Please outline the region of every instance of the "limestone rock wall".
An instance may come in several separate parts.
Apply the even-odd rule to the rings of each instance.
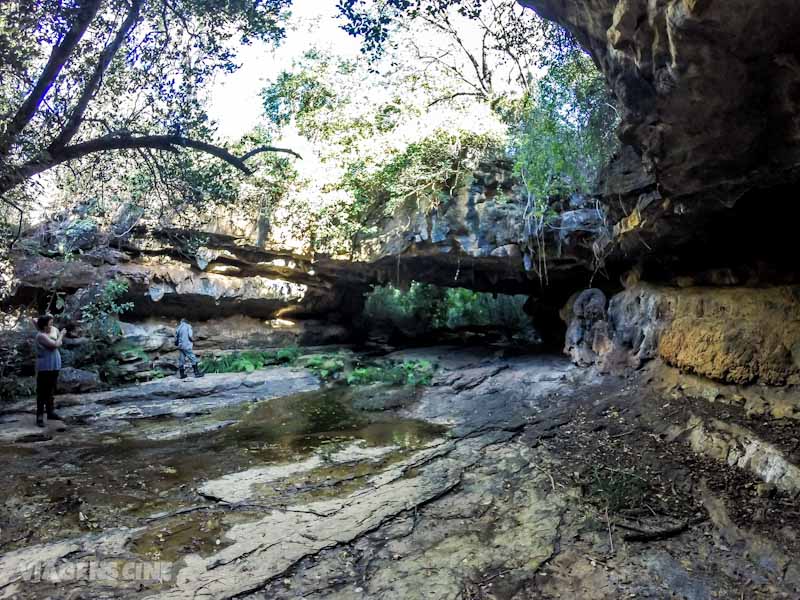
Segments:
[[[429,200],[413,201],[397,209],[392,218],[381,224],[380,235],[366,242],[370,249],[368,259],[377,265],[385,267],[382,274],[388,274],[390,281],[424,281],[444,286],[458,286],[480,291],[515,294],[530,293],[560,297],[575,278],[587,281],[594,268],[598,243],[605,244],[611,235],[604,207],[592,199],[578,195],[564,199],[554,198],[551,204],[557,215],[546,229],[544,247],[547,258],[547,286],[542,285],[546,275],[537,272],[539,248],[526,228],[527,197],[508,161],[497,159],[482,163],[471,175],[469,182],[433,205]]]
[[[682,371],[733,384],[763,383],[769,385],[799,384],[800,377],[800,288],[793,286],[754,288],[737,287],[703,288],[696,287],[682,288],[637,283],[608,300],[600,290],[587,290],[577,295],[565,311],[569,323],[565,351],[579,365],[595,364],[605,371],[619,371],[629,368],[637,368],[650,359],[657,358]]]

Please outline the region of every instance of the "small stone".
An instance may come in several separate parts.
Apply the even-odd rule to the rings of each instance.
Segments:
[[[766,497],[770,496],[774,493],[775,489],[774,484],[768,483],[760,483],[755,486],[755,490],[758,496],[762,497]]]

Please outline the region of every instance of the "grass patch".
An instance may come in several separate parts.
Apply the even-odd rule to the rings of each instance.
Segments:
[[[302,361],[302,366],[308,369],[323,380],[330,380],[339,378],[345,369],[345,361],[343,356],[339,354],[321,354],[317,355],[313,355]]]

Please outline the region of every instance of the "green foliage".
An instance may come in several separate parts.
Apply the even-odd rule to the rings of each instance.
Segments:
[[[412,282],[408,289],[404,291],[391,285],[375,286],[370,294],[366,297],[364,312],[365,319],[371,327],[378,328],[394,327],[410,335],[421,334],[434,328],[436,323],[440,322],[447,291],[432,285]]]
[[[105,358],[104,360],[100,360],[93,369],[102,381],[111,386],[121,385],[126,382],[125,380],[125,376],[120,366],[121,364],[117,358]]]
[[[512,330],[520,330],[531,326],[530,318],[522,309],[528,297],[519,295],[515,296],[503,295],[492,296],[492,294],[477,292],[461,288],[449,288],[446,293],[445,302],[436,322],[436,326],[454,329],[475,326],[497,326]]]
[[[310,370],[323,380],[330,380],[338,378],[345,369],[345,362],[342,356],[337,354],[321,354],[317,355],[313,355],[303,361],[302,366]]]
[[[59,157],[68,154],[63,149],[78,142],[96,141],[99,154],[86,154],[72,170],[77,173],[86,172],[79,185],[112,194],[120,192],[120,174],[142,169],[155,173],[153,178],[162,180],[185,175],[172,160],[161,161],[162,150],[173,150],[173,159],[179,155],[180,145],[153,144],[146,150],[115,150],[109,139],[122,140],[133,135],[170,135],[210,141],[215,131],[207,116],[202,92],[216,74],[236,70],[236,47],[257,40],[279,42],[285,34],[281,22],[292,0],[266,0],[250,3],[227,0],[149,0],[145,2],[54,0],[0,2],[0,194],[44,169],[60,162]],[[56,61],[52,82],[43,77],[43,66],[57,45],[62,53],[63,66]],[[26,98],[32,101],[32,111],[24,110]],[[73,47],[65,41],[75,37],[77,42]],[[28,193],[25,202],[33,202],[33,193]],[[177,195],[174,200],[178,205],[184,199]],[[37,82],[44,97],[36,93]]]
[[[266,351],[254,351],[236,352],[215,357],[204,357],[200,364],[203,371],[207,373],[249,373],[268,366],[294,363],[300,355],[300,349],[296,347],[287,347],[282,349]]]
[[[577,54],[569,57],[565,63],[552,65],[546,76],[539,83],[535,96],[522,111],[514,145],[516,173],[521,177],[530,196],[543,202],[552,197],[568,195],[573,192],[588,192],[599,170],[607,161],[615,147],[614,129],[617,115],[603,79],[587,55]]]
[[[346,382],[351,385],[361,385],[381,382],[400,385],[409,385],[413,386],[430,385],[434,371],[433,365],[428,360],[405,360],[400,363],[392,363],[354,368],[346,377]]]
[[[305,135],[318,135],[323,132],[316,132],[312,128],[316,120],[315,116],[324,110],[333,106],[337,95],[324,81],[320,73],[328,67],[328,62],[318,52],[311,50],[306,55],[307,60],[320,60],[319,68],[312,70],[285,71],[279,74],[275,81],[262,90],[262,98],[266,116],[271,122],[280,127],[287,125],[294,121],[298,122],[299,130]]]
[[[489,134],[478,134],[467,131],[452,131],[438,130],[416,142],[411,143],[401,152],[389,157],[375,168],[360,160],[350,164],[343,181],[343,187],[352,193],[361,210],[361,219],[380,218],[391,215],[401,206],[409,202],[414,206],[426,210],[437,207],[443,200],[447,201],[466,180],[482,159],[498,155],[502,148],[502,141]]]
[[[371,71],[365,61],[348,59],[310,49],[291,69],[280,74],[262,93],[265,113],[272,125],[280,131],[295,129],[319,148],[319,157],[330,168],[314,176],[313,184],[319,186],[321,197],[313,207],[298,202],[297,210],[304,213],[313,250],[351,258],[369,251],[369,244],[394,215],[415,210],[429,212],[448,202],[456,190],[466,182],[480,161],[503,153],[505,143],[496,119],[482,127],[472,119],[459,118],[456,110],[445,126],[427,124],[431,91],[410,88],[396,67],[386,72]],[[413,63],[407,66],[412,70],[420,66]]]
[[[16,399],[34,395],[36,392],[36,379],[32,377],[23,378],[16,375],[10,376],[6,376],[0,373],[0,402],[16,400]]]
[[[301,356],[301,349],[295,346],[274,350],[236,352],[215,357],[204,357],[201,361],[201,367],[205,373],[247,373],[270,366],[284,364],[297,365],[307,369],[324,381],[342,380],[348,384],[357,385],[379,382],[414,385],[429,385],[433,372],[433,366],[427,361],[404,361],[400,363],[388,361],[375,365],[366,365],[353,369],[343,378],[351,363],[343,353],[323,353]]]
[[[618,118],[613,99],[607,89],[603,78],[587,55],[569,45],[553,53],[546,76],[540,80],[533,95],[521,105],[512,141],[515,174],[521,179],[528,197],[524,218],[529,254],[536,258],[525,263],[535,270],[544,284],[548,281],[545,235],[558,215],[552,206],[553,201],[577,193],[591,192],[600,169],[607,163],[617,145],[614,133]]]
[[[83,307],[81,312],[83,321],[88,323],[90,335],[94,338],[108,340],[112,339],[120,334],[119,315],[133,308],[133,302],[119,302],[128,290],[129,286],[127,281],[123,279],[114,279],[106,283],[95,296],[92,301]]]
[[[363,65],[345,58],[311,49],[296,62],[291,70],[281,72],[276,79],[262,90],[262,98],[265,115],[273,126],[279,130],[293,124],[301,135],[315,142],[323,142],[330,150],[322,152],[324,157],[347,156],[360,154],[360,146],[371,136],[391,130],[391,124],[397,113],[404,104],[400,98],[387,101],[364,103],[362,97],[366,73]]]
[[[296,346],[289,346],[291,347],[282,348],[275,351],[275,360],[280,364],[289,364],[294,362],[301,356],[301,349]]]
[[[146,361],[150,360],[150,357],[146,351],[140,346],[123,339],[116,342],[109,346],[108,349],[109,353],[124,361],[131,362],[138,360],[142,361]]]
[[[511,331],[520,331],[532,328],[531,320],[522,307],[528,299],[524,296],[493,295],[460,288],[441,288],[428,284],[413,282],[406,292],[392,286],[375,286],[365,301],[365,318],[372,326],[378,328],[389,326],[397,328],[408,335],[420,335],[436,329],[453,329],[493,326]]]

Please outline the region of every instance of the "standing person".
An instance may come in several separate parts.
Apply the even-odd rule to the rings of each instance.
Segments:
[[[187,358],[192,366],[195,377],[203,377],[204,375],[200,369],[198,364],[199,362],[196,356],[193,352],[193,331],[191,326],[185,318],[182,318],[176,330],[176,334],[175,343],[179,350],[179,357],[178,361],[180,378],[182,379],[186,378],[185,365]]]
[[[62,345],[65,331],[59,332],[53,325],[53,317],[49,315],[39,316],[35,323],[38,331],[35,340],[37,355],[36,367],[37,377],[37,401],[36,424],[40,427],[44,427],[44,415],[45,407],[48,420],[62,420],[54,411],[54,397],[60,369],[62,365],[59,349]]]

